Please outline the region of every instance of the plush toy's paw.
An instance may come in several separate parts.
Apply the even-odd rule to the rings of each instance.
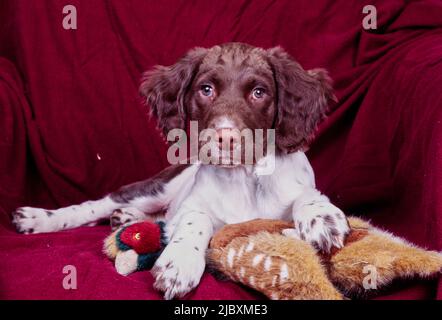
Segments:
[[[31,234],[38,233],[55,231],[56,227],[50,217],[53,213],[50,211],[43,209],[28,207],[22,207],[15,210],[12,214],[12,222],[18,232],[26,234]]]
[[[146,218],[145,214],[139,210],[135,208],[130,207],[128,208],[118,209],[113,211],[110,218],[110,223],[112,230],[115,230],[124,225],[134,222],[142,221]]]
[[[168,300],[182,297],[197,286],[205,269],[205,261],[204,252],[197,251],[193,248],[188,248],[183,245],[171,243],[167,246],[155,264],[151,271],[155,279],[154,288],[164,293],[164,298]]]
[[[341,248],[343,247],[345,238],[350,231],[350,227],[346,218],[342,211],[330,203],[325,203],[320,205],[311,207],[300,214],[297,214],[294,220],[296,238],[309,242],[314,247],[318,250],[329,253],[332,247]]]

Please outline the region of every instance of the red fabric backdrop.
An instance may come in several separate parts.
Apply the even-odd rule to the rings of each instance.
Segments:
[[[317,138],[308,154],[315,169],[318,186],[346,211],[370,218],[376,223],[418,244],[433,249],[442,250],[442,145],[442,1],[371,0],[378,12],[378,30],[368,32],[361,28],[363,1],[308,0],[254,1],[196,1],[190,6],[188,1],[184,1],[12,0],[0,3],[0,298],[160,298],[151,288],[153,278],[145,271],[126,278],[119,276],[100,252],[101,241],[109,231],[107,226],[84,228],[53,234],[23,236],[14,233],[7,214],[17,206],[30,205],[54,208],[98,197],[126,183],[148,177],[167,165],[164,144],[138,97],[137,89],[140,73],[156,64],[171,64],[192,46],[208,46],[230,41],[240,41],[263,47],[282,45],[306,68],[326,67],[334,80],[339,102],[321,127]],[[231,283],[222,283],[206,274],[201,285],[189,298],[250,298],[258,296]],[[442,285],[432,281],[413,284],[412,288],[387,295],[388,298],[442,298]],[[78,290],[64,290],[62,286],[64,265],[75,265],[78,272]],[[62,8],[68,4],[77,6],[78,30],[64,30]]]

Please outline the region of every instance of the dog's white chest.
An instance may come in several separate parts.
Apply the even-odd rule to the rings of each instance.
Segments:
[[[256,195],[257,185],[257,181],[253,174],[244,168],[232,169],[226,169],[214,167],[204,167],[200,169],[198,178],[193,192],[197,202],[203,207],[208,209],[208,213],[223,223],[236,223],[246,221],[256,217],[258,209],[258,205]]]
[[[200,211],[210,215],[222,224],[238,223],[257,218],[285,219],[291,216],[291,206],[295,198],[301,193],[304,186],[314,184],[314,177],[307,159],[303,153],[298,153],[277,160],[274,172],[269,175],[256,175],[252,167],[224,168],[213,166],[201,166],[196,175],[195,183],[190,193],[180,206],[183,211]]]

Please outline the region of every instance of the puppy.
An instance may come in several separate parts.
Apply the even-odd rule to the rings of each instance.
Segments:
[[[341,248],[349,228],[345,214],[315,188],[314,172],[303,151],[311,139],[318,123],[324,118],[328,102],[334,99],[330,81],[325,70],[319,69],[306,71],[282,49],[278,47],[266,50],[239,43],[230,43],[209,48],[196,48],[191,50],[173,66],[159,66],[144,74],[140,90],[165,135],[174,129],[185,129],[189,121],[197,121],[200,134],[205,129],[212,129],[215,136],[211,141],[211,159],[219,160],[218,164],[199,162],[172,165],[150,179],[125,186],[101,199],[54,210],[26,207],[18,208],[13,214],[13,221],[18,231],[26,234],[57,231],[90,224],[113,214],[112,221],[123,223],[146,219],[146,215],[166,209],[166,231],[170,241],[152,269],[156,288],[164,293],[166,299],[183,296],[197,286],[205,268],[205,251],[213,233],[223,225],[261,218],[294,220],[298,238],[310,243],[319,250],[328,251],[334,246]],[[231,133],[247,129],[253,131],[274,132],[274,150],[253,155],[251,162],[235,161],[234,151],[244,143],[241,137]],[[271,174],[259,174],[260,164],[272,159],[274,166]],[[271,144],[270,134],[258,142],[252,141],[254,145],[266,146]],[[231,148],[223,148],[227,142]],[[244,156],[242,151],[237,158]]]

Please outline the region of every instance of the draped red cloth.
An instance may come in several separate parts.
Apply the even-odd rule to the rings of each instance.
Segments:
[[[308,154],[315,170],[318,187],[349,214],[356,214],[419,245],[438,250],[442,250],[442,1],[371,0],[377,9],[377,30],[362,29],[364,2],[325,0],[196,1],[191,7],[188,1],[120,1],[76,0],[18,1],[8,0],[0,2],[0,297],[10,299],[22,298],[77,299],[157,299],[161,296],[152,289],[152,278],[149,272],[140,272],[125,278],[116,273],[112,264],[101,252],[101,242],[109,232],[109,226],[87,227],[52,234],[20,235],[13,230],[8,213],[16,207],[26,205],[54,208],[97,198],[127,183],[149,177],[167,165],[165,145],[139,98],[137,89],[141,72],[157,64],[171,64],[189,48],[238,41],[264,47],[281,45],[306,68],[326,67],[334,81],[339,103],[333,106],[329,117],[321,126]],[[206,274],[197,290],[186,297],[193,299],[247,299],[262,297],[231,282],[221,282]],[[401,282],[384,294],[383,298],[442,298],[442,283],[437,280]],[[67,3],[77,7],[78,30],[64,30],[62,9]],[[76,290],[63,290],[63,268],[67,265],[76,266],[78,286]]]

